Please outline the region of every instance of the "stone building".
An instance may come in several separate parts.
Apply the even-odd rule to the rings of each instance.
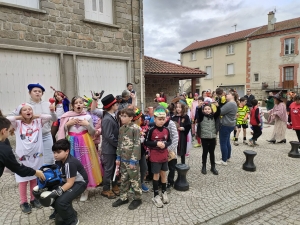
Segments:
[[[145,56],[145,84],[146,106],[151,106],[155,105],[154,99],[156,94],[162,91],[167,95],[167,101],[169,104],[179,90],[179,81],[184,79],[188,79],[195,80],[206,76],[207,74],[199,69],[195,69],[168,62],[150,57]],[[192,88],[192,92],[195,92],[195,86],[196,82],[192,82],[194,85]]]
[[[111,93],[115,95],[120,94],[126,87],[127,82],[133,83],[138,95],[138,102],[141,102],[141,70],[141,61],[143,53],[143,40],[142,36],[143,26],[143,0],[107,0],[103,1],[91,0],[0,0],[0,7],[0,94],[1,109],[5,112],[10,112],[20,103],[28,100],[27,83],[40,83],[47,89],[43,99],[47,99],[53,95],[50,86],[63,91],[71,98],[76,95],[85,95],[90,96],[90,90],[98,91],[105,90],[105,94]]]

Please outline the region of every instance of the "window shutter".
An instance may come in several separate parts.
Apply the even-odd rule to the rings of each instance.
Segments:
[[[206,73],[209,74],[205,77],[208,79],[211,79],[212,77],[212,70],[211,66],[207,66],[206,69]]]
[[[233,64],[227,64],[227,75],[234,74],[234,68]]]

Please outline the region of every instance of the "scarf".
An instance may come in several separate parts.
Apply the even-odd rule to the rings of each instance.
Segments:
[[[288,120],[287,112],[286,111],[286,107],[284,103],[280,102],[279,104],[275,104],[274,108],[271,110],[270,111],[270,115],[273,114],[273,116],[269,116],[268,121],[270,123],[274,121],[276,116],[278,116],[280,120],[285,121],[283,122],[287,122]]]
[[[213,113],[207,114],[203,113],[204,116],[208,118],[209,121],[210,119],[213,120],[214,118],[214,117]]]
[[[81,113],[77,113],[73,111],[69,111],[65,113],[61,116],[60,122],[60,126],[58,132],[58,140],[63,139],[66,137],[65,132],[65,128],[64,130],[65,125],[71,116],[72,117],[83,115],[86,115],[87,114],[85,110],[84,109]]]

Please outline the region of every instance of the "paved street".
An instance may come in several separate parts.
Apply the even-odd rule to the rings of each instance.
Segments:
[[[74,208],[78,211],[80,224],[178,224],[220,224],[242,215],[255,204],[270,203],[270,199],[278,199],[285,195],[285,189],[299,183],[299,165],[300,159],[289,158],[287,154],[290,149],[290,144],[270,144],[266,142],[273,130],[273,126],[265,125],[262,136],[258,141],[259,146],[253,149],[258,152],[254,160],[257,167],[257,172],[247,172],[241,169],[245,159],[243,151],[252,148],[242,144],[233,147],[232,161],[226,166],[217,166],[220,176],[215,176],[209,170],[207,175],[201,175],[201,148],[192,149],[190,157],[186,160],[190,168],[188,175],[188,180],[190,184],[190,190],[186,192],[180,192],[173,190],[170,196],[170,204],[161,209],[157,209],[151,202],[153,192],[143,194],[143,205],[135,211],[128,211],[127,205],[116,208],[111,207],[113,200],[109,200],[100,196],[101,188],[90,192],[88,201],[83,203],[78,201],[74,201]],[[0,186],[0,224],[54,224],[54,221],[47,220],[52,211],[48,208],[35,210],[29,215],[22,214],[19,205],[18,187],[13,176],[6,174],[1,177]],[[257,219],[263,224],[267,213],[270,224],[284,224],[282,223],[271,223],[273,217],[285,220],[286,216],[279,213],[284,211],[291,212],[289,219],[299,223],[299,208],[292,213],[293,205],[299,205],[300,198],[298,194],[293,202],[287,207],[284,202],[276,205],[274,209],[267,209],[260,213],[239,222],[236,224],[250,224]],[[287,130],[286,137],[288,141],[296,140],[296,136],[293,130]],[[216,146],[216,158],[220,159],[220,145]],[[250,136],[250,129],[248,129],[248,139]]]

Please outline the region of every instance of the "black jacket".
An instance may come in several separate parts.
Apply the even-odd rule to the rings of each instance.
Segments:
[[[249,95],[251,96],[246,95],[244,96],[247,100],[247,104],[246,104],[249,108],[253,106],[252,105],[251,101],[255,99],[255,96],[251,94]]]
[[[22,177],[31,176],[35,175],[36,171],[33,169],[25,166],[17,162],[17,161],[11,147],[8,143],[7,141],[3,142],[0,141],[0,178],[2,175],[5,167],[6,167],[15,173]]]

